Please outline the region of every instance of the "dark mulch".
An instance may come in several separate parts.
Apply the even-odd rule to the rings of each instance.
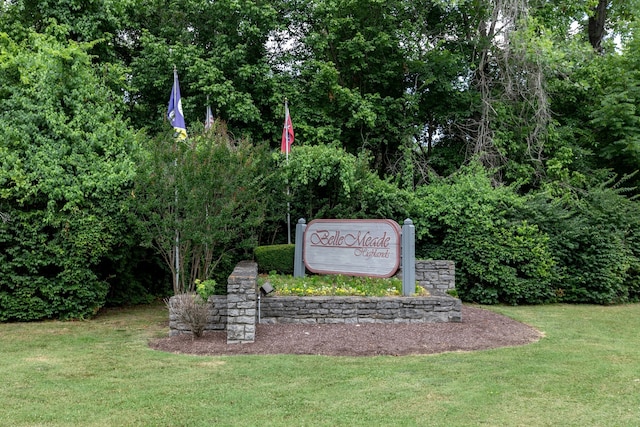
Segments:
[[[541,333],[535,329],[512,319],[481,308],[463,305],[461,323],[397,324],[320,324],[304,325],[296,324],[256,325],[256,342],[244,344],[226,344],[226,332],[206,332],[202,338],[194,339],[189,335],[153,339],[149,344],[151,348],[167,352],[202,355],[292,354],[346,356],[359,356],[429,354],[453,351],[469,351],[527,344],[536,341],[541,337]]]

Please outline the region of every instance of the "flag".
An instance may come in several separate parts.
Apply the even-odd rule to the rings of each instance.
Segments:
[[[294,132],[291,119],[287,102],[285,98],[285,118],[282,136],[281,145],[281,151],[288,155],[290,151],[292,144],[294,140]]]
[[[214,118],[212,114],[211,109],[209,105],[208,104],[206,110],[205,127],[204,125],[205,130],[210,130],[212,127],[214,123]]]
[[[167,116],[175,131],[175,136],[179,141],[187,138],[186,126],[182,108],[181,98],[179,85],[177,71],[174,66],[174,80],[171,94],[168,106]]]

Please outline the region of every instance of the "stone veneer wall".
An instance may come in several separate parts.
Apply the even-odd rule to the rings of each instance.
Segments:
[[[335,297],[297,297],[293,296],[281,297],[275,296],[261,298],[260,322],[268,324],[283,323],[309,324],[316,323],[424,323],[447,322],[461,322],[461,300],[448,296],[412,297],[357,297],[349,296]]]
[[[444,295],[449,290],[455,289],[455,262],[446,260],[415,260],[416,280],[418,284],[429,291],[433,295]]]
[[[454,263],[450,261],[430,261],[416,260],[416,281],[431,292],[432,296],[424,297],[283,297],[275,296],[257,297],[257,264],[252,262],[243,262],[238,265],[228,280],[228,296],[214,296],[210,298],[211,306],[206,330],[227,330],[227,342],[232,343],[254,342],[255,338],[255,325],[257,321],[264,323],[404,323],[461,322],[461,300],[446,295],[446,291],[455,288],[455,276]],[[179,322],[175,314],[170,311],[170,336],[190,332],[189,326]]]

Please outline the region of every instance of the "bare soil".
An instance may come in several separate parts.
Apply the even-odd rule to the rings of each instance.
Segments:
[[[206,332],[202,338],[195,339],[190,335],[184,335],[155,339],[149,343],[151,348],[167,352],[200,355],[239,355],[286,354],[343,356],[407,355],[430,354],[455,351],[470,351],[527,344],[538,340],[543,334],[532,327],[495,313],[478,307],[463,305],[461,323],[378,324],[294,324],[256,325],[255,342],[243,344],[226,344],[226,331]]]

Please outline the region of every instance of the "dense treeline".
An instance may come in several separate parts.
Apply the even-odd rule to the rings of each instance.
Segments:
[[[417,250],[420,257],[453,259],[456,263],[458,291],[463,300],[492,303],[596,302],[606,304],[640,299],[640,209],[637,202],[640,162],[640,6],[638,0],[487,0],[349,1],[147,0],[41,1],[17,0],[0,4],[0,321],[87,317],[106,304],[140,303],[162,294],[191,290],[195,279],[215,278],[222,281],[237,260],[249,256],[253,246],[285,242],[287,205],[293,218],[356,217],[412,218],[417,226]],[[189,139],[175,141],[165,115],[175,67],[178,71]],[[288,161],[278,152],[286,97],[290,106],[296,138]],[[205,106],[210,105],[217,120],[212,130],[203,129]]]

